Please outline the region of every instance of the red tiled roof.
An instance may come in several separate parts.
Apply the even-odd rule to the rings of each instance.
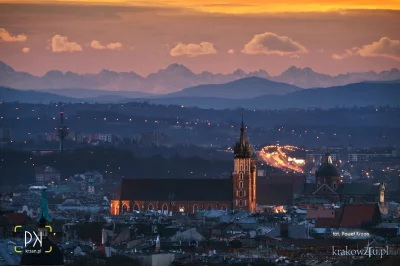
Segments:
[[[30,217],[28,216],[24,213],[7,213],[2,216],[6,218],[7,218],[12,225],[21,225],[25,224],[26,221],[30,220]]]
[[[371,222],[377,219],[380,219],[381,217],[379,208],[377,204],[345,204],[344,207],[341,219],[341,228],[360,228],[361,224],[367,222]]]

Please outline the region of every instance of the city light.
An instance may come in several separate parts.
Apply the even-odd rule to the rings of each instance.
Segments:
[[[259,158],[266,163],[271,166],[278,168],[287,172],[292,171],[299,173],[304,173],[300,166],[304,165],[305,163],[304,159],[300,159],[288,157],[287,154],[288,152],[304,150],[298,147],[287,145],[283,146],[275,145],[271,145],[269,146],[265,146],[258,154]]]

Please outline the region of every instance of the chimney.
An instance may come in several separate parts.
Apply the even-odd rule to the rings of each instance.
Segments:
[[[280,236],[283,238],[288,238],[288,224],[286,223],[281,223],[280,226]]]

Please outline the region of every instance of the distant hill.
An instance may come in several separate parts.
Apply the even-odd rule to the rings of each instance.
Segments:
[[[264,95],[281,95],[300,90],[298,87],[261,78],[255,77],[249,77],[223,84],[215,84],[201,85],[184,89],[178,92],[172,93],[164,96],[160,96],[161,98],[168,97],[211,97],[231,99],[240,99],[251,98]]]
[[[105,69],[95,74],[79,74],[68,71],[64,72],[57,70],[51,70],[42,76],[35,76],[29,73],[17,71],[10,66],[0,61],[0,86],[21,89],[28,88],[38,90],[77,88],[117,92],[117,94],[111,93],[113,95],[117,95],[130,98],[134,96],[121,95],[120,91],[165,94],[177,92],[183,89],[208,84],[223,84],[244,78],[255,77],[271,80],[277,82],[281,82],[304,88],[326,87],[337,86],[366,81],[387,81],[400,79],[400,70],[395,68],[377,73],[372,71],[357,73],[347,73],[333,76],[316,72],[309,67],[303,68],[292,66],[277,76],[270,76],[266,71],[261,69],[253,72],[246,72],[242,69],[238,69],[230,73],[213,73],[206,71],[199,73],[195,73],[185,66],[181,64],[172,64],[145,77],[139,75],[133,71],[127,72],[118,72]],[[69,93],[68,89],[57,93],[68,93],[66,96],[73,97]],[[87,95],[83,97],[96,97],[102,95]],[[78,92],[74,97],[80,97]]]
[[[226,109],[241,107],[251,109],[275,109],[298,108],[320,108],[324,109],[337,107],[370,106],[400,106],[400,83],[395,83],[377,82],[379,83],[366,82],[328,88],[306,89],[299,90],[283,95],[264,95],[251,98],[234,99],[230,99],[214,97],[176,97],[150,98],[126,99],[120,96],[112,96],[108,95],[92,98],[78,99],[70,97],[61,96],[45,92],[31,91],[25,91],[6,88],[0,88],[0,100],[8,102],[13,101],[17,101],[31,103],[46,103],[60,101],[68,102],[111,103],[125,103],[131,101],[147,101],[151,103],[162,104],[167,105],[172,104],[188,106],[195,106],[201,108]]]
[[[7,102],[13,102],[17,101],[23,103],[42,103],[47,104],[51,102],[70,102],[75,103],[80,101],[75,98],[70,97],[62,96],[55,94],[50,93],[31,90],[18,90],[4,87],[0,87],[0,101]]]
[[[121,99],[126,98],[131,98],[150,97],[154,95],[152,94],[143,92],[135,91],[114,91],[100,90],[80,88],[63,88],[61,89],[51,89],[41,90],[41,91],[55,94],[63,96],[78,98],[91,98],[102,97],[106,98],[106,96],[119,96]]]
[[[298,108],[320,108],[325,109],[337,107],[370,106],[400,106],[400,85],[397,83],[379,83],[366,82],[327,88],[309,89],[305,89],[284,95],[266,95],[248,99],[232,99],[212,98],[188,97],[166,98],[152,99],[150,103],[167,104],[174,104],[188,106],[195,106],[202,108],[224,109],[241,107],[251,109],[275,109]]]

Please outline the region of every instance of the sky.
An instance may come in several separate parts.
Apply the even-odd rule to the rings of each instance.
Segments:
[[[103,69],[118,71],[133,71],[143,76],[153,73],[173,63],[183,64],[196,73],[207,71],[215,73],[229,73],[239,68],[248,71],[263,69],[272,75],[277,75],[291,66],[310,67],[317,72],[333,75],[350,72],[381,71],[400,67],[400,0],[385,1],[359,0],[282,0],[278,1],[250,0],[245,1],[235,0],[148,0],[131,1],[127,0],[39,1],[0,0],[0,60],[19,71],[24,71],[37,75],[43,75],[50,70],[72,71],[78,73],[97,73]]]

